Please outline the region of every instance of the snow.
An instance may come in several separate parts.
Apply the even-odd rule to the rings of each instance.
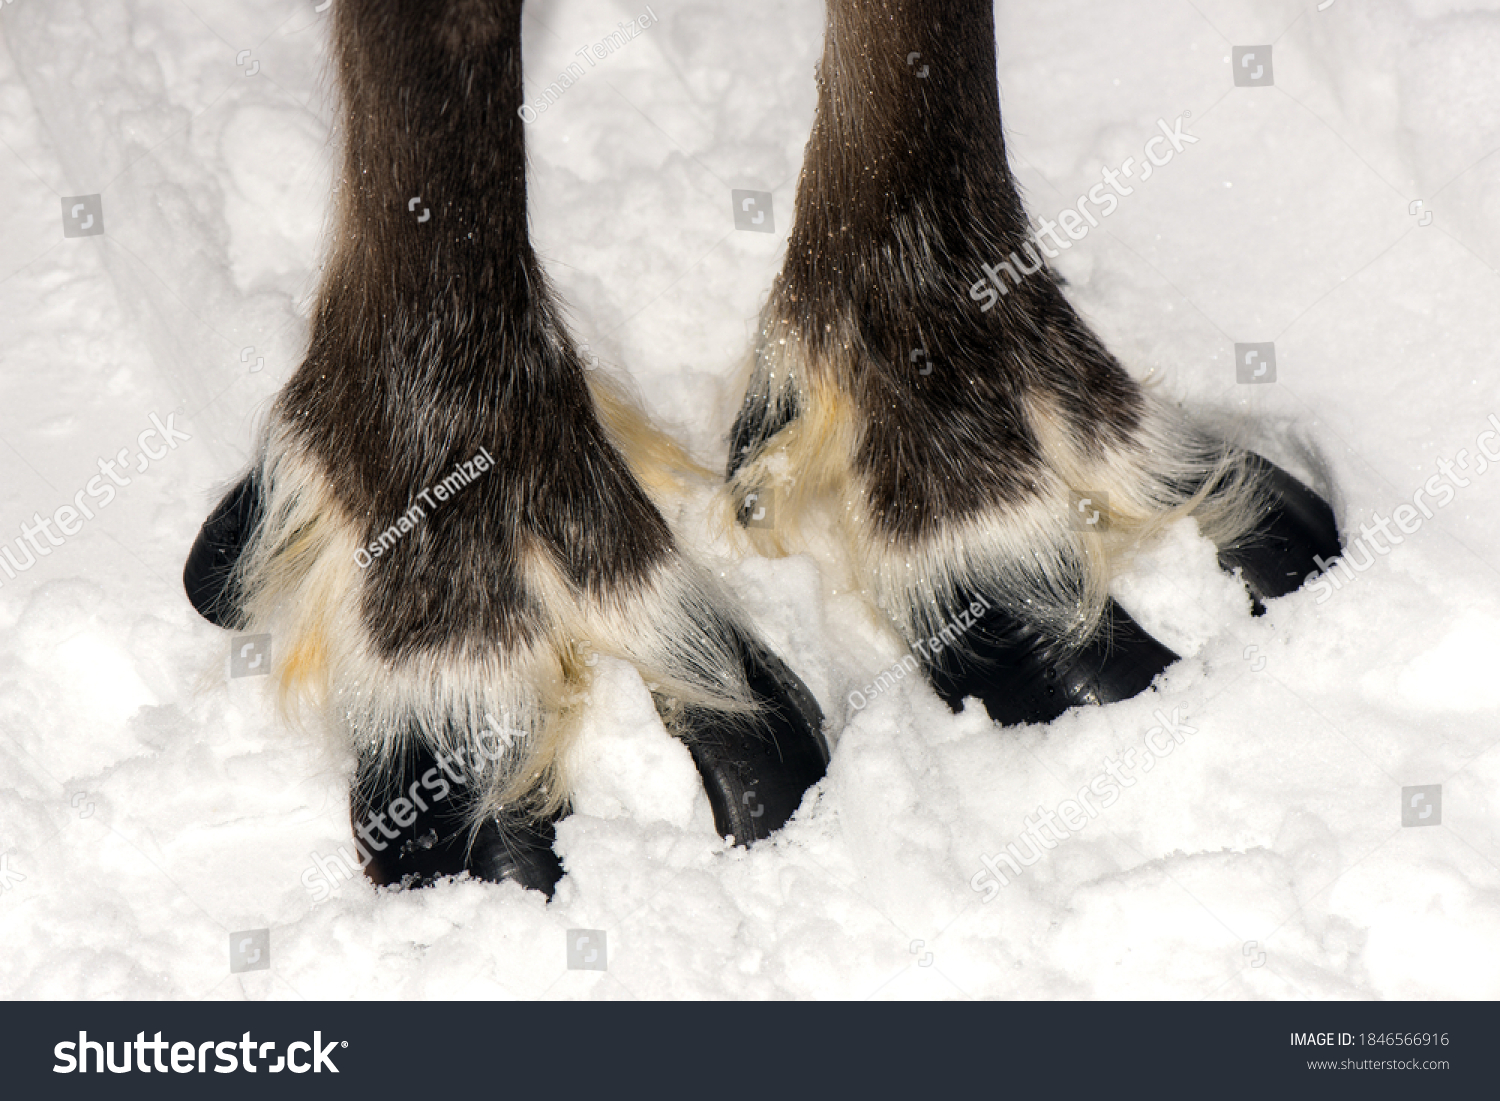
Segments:
[[[899,659],[859,605],[809,558],[735,560],[712,534],[703,492],[677,518],[823,703],[837,747],[828,776],[778,838],[747,852],[720,842],[686,752],[665,735],[633,670],[600,661],[575,815],[559,828],[567,875],[551,903],[514,887],[454,881],[423,892],[377,893],[361,880],[339,881],[317,902],[303,875],[349,842],[344,759],[277,718],[260,678],[227,678],[228,638],[193,615],[177,578],[198,523],[247,458],[256,421],[299,358],[327,208],[331,155],[324,13],[308,0],[18,0],[1,8],[0,95],[0,545],[86,490],[101,461],[127,449],[129,485],[31,568],[0,583],[0,991],[9,997],[318,998],[1493,998],[1500,993],[1500,847],[1498,474],[1481,474],[1336,592],[1289,595],[1258,620],[1190,523],[1135,560],[1116,595],[1183,657],[1147,696],[1033,728],[998,731],[976,707],[954,716],[914,677],[854,708],[847,697]],[[1495,0],[1236,0],[1062,0],[1044,7],[1001,0],[996,21],[1009,152],[1034,214],[1055,214],[1180,114],[1197,138],[1059,261],[1078,306],[1131,368],[1200,412],[1241,422],[1266,452],[1332,491],[1345,531],[1393,514],[1500,413],[1495,265],[1500,263],[1500,3]],[[535,240],[601,368],[628,374],[651,409],[716,466],[737,394],[733,381],[782,250],[813,100],[823,10],[817,0],[767,0],[753,5],[651,0],[660,22],[591,70],[529,127]],[[987,900],[970,882],[1038,811],[1054,812],[1133,748],[1133,785]],[[526,14],[527,72],[545,82],[644,4],[557,0]],[[773,190],[776,234],[734,231],[731,188]],[[1234,88],[1231,46],[1274,43],[1274,88]],[[59,198],[102,193],[105,235],[63,238]],[[1276,384],[1236,383],[1234,342],[1275,341]],[[230,974],[228,934],[270,928],[271,969]],[[1441,784],[1440,826],[1402,827],[1402,787]],[[607,971],[567,969],[567,930],[607,933]],[[156,414],[192,437],[136,470],[137,441]]]

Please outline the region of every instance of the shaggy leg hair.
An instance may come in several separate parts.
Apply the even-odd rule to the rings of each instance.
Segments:
[[[856,579],[911,644],[950,703],[978,694],[1002,721],[1042,721],[1075,704],[1134,695],[1176,656],[1146,636],[1107,596],[1112,564],[1123,550],[1189,513],[1266,597],[1290,591],[1313,569],[1312,550],[1338,552],[1332,517],[1321,500],[1262,460],[1225,445],[1140,388],[1076,314],[1038,252],[1005,157],[997,94],[992,0],[829,0],[817,113],[806,152],[787,257],[764,311],[752,375],[731,440],[730,499],[774,496],[775,527],[746,527],[765,553],[803,544],[809,525],[831,517]],[[975,281],[1014,253],[1023,278],[1001,295]],[[954,620],[994,605],[981,628],[953,631]],[[1094,524],[1075,522],[1081,502]]]
[[[672,731],[686,739],[704,775],[720,830],[745,843],[781,825],[825,767],[820,714],[804,687],[755,638],[725,595],[681,551],[624,450],[644,437],[612,395],[594,394],[526,233],[519,0],[344,0],[333,10],[345,154],[334,245],[324,273],[307,357],[276,403],[256,466],[207,522],[184,575],[195,605],[217,623],[275,636],[275,675],[284,699],[348,741],[361,761],[352,797],[355,828],[372,849],[370,875],[383,883],[468,871],[550,890],[561,871],[550,849],[552,821],[566,808],[573,722],[594,654],[618,656],[641,671]],[[636,457],[671,453],[649,442]]]

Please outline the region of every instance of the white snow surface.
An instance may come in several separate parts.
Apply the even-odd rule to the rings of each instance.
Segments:
[[[1194,410],[1239,421],[1263,450],[1333,495],[1345,534],[1392,511],[1466,448],[1470,484],[1323,603],[1309,589],[1274,602],[1260,620],[1189,522],[1135,561],[1116,595],[1183,658],[1142,698],[1002,731],[974,704],[957,716],[910,676],[856,710],[848,699],[900,656],[812,558],[742,559],[709,536],[707,488],[673,518],[822,701],[835,751],[828,775],[778,837],[747,852],[719,840],[688,755],[664,733],[635,671],[605,662],[592,694],[576,813],[558,831],[567,872],[555,898],[468,880],[397,893],[346,880],[319,902],[303,881],[315,857],[349,846],[345,758],[278,719],[262,678],[228,678],[229,637],[196,617],[181,591],[180,566],[203,517],[248,459],[256,424],[303,349],[328,210],[333,152],[326,16],[309,0],[15,0],[0,9],[0,545],[75,499],[106,459],[127,448],[129,485],[32,567],[0,583],[0,993],[18,998],[1493,998],[1500,994],[1500,473],[1473,473],[1476,442],[1499,409],[1500,0],[1122,0],[1000,1],[995,17],[1008,151],[1034,215],[1055,216],[1178,115],[1197,138],[1059,261],[1074,302],[1131,370]],[[717,467],[758,309],[780,261],[812,109],[823,14],[818,0],[651,0],[660,22],[586,74],[528,128],[535,243],[601,368],[627,375],[660,420]],[[1109,807],[992,893],[970,883],[1040,808],[1054,809],[1158,727],[1157,711],[1193,728]],[[631,0],[551,0],[524,17],[530,95],[644,6]],[[773,191],[776,234],[734,230],[731,188]],[[1275,341],[1276,384],[1237,384],[1233,342]],[[1275,86],[1234,87],[1231,48],[1271,43]],[[60,197],[101,194],[104,235],[64,238]],[[269,928],[271,968],[231,974],[229,934]],[[1403,786],[1441,785],[1441,825],[1402,827]],[[137,469],[137,436],[170,413],[191,438]],[[567,930],[606,933],[607,971],[566,967]]]

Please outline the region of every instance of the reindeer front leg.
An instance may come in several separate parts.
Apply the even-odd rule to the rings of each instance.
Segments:
[[[817,113],[806,153],[786,261],[765,309],[754,371],[732,439],[729,473],[734,500],[771,488],[779,497],[775,529],[748,528],[769,553],[799,543],[801,527],[821,512],[843,530],[854,576],[912,646],[940,694],[954,706],[976,695],[999,722],[1046,722],[1072,705],[1128,698],[1143,690],[1176,656],[1147,635],[1107,596],[1112,564],[1122,550],[1178,516],[1192,514],[1260,599],[1290,592],[1339,548],[1332,512],[1317,496],[1267,462],[1217,441],[1144,393],[1071,308],[1045,261],[1070,243],[1055,222],[1031,229],[1006,162],[997,91],[992,0],[829,0]]]
[[[308,355],[276,403],[258,463],[207,522],[184,572],[192,602],[215,623],[273,634],[280,690],[354,747],[360,762],[351,800],[354,827],[376,882],[421,882],[462,871],[550,891],[562,871],[551,849],[553,820],[567,808],[569,748],[591,651],[626,659],[643,673],[671,730],[686,740],[703,773],[720,832],[747,843],[784,823],[827,762],[817,706],[797,679],[758,642],[717,587],[688,561],[601,419],[579,357],[527,236],[519,0],[340,0],[334,24],[345,151],[336,236],[321,284]]]

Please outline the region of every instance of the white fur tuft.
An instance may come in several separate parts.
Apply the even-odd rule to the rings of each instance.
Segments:
[[[1027,501],[943,522],[934,535],[905,543],[885,537],[871,520],[868,496],[853,461],[861,439],[858,411],[848,397],[852,364],[807,362],[793,326],[769,321],[748,388],[752,401],[797,414],[732,477],[725,498],[724,521],[748,494],[773,489],[776,509],[774,529],[745,528],[744,533],[759,552],[777,556],[808,545],[811,532],[831,527],[840,532],[844,564],[856,583],[908,641],[936,633],[961,590],[996,597],[1006,609],[1065,645],[1085,642],[1098,627],[1113,574],[1131,554],[1178,518],[1193,514],[1205,535],[1223,547],[1254,527],[1263,507],[1237,453],[1147,392],[1145,417],[1129,443],[1092,457],[1076,445],[1063,420],[1044,397],[1033,394],[1026,400],[1026,414],[1043,455],[1043,469]],[[1082,496],[1109,502],[1093,530],[1072,523],[1073,505]],[[855,347],[852,335],[835,346]]]
[[[364,534],[340,505],[310,451],[284,426],[270,431],[257,476],[264,491],[264,518],[236,568],[248,631],[273,635],[273,675],[287,719],[320,729],[362,755],[393,762],[413,737],[448,755],[463,747],[470,761],[482,761],[475,819],[506,807],[539,814],[556,810],[567,800],[569,763],[579,710],[586,698],[591,653],[611,655],[635,665],[670,715],[684,707],[710,707],[733,715],[753,707],[739,657],[740,613],[695,568],[679,557],[670,558],[633,591],[588,596],[574,587],[538,541],[526,549],[523,574],[531,606],[541,610],[530,644],[507,651],[498,646],[461,645],[394,660],[381,655],[363,618],[362,597],[368,574],[354,563]]]

